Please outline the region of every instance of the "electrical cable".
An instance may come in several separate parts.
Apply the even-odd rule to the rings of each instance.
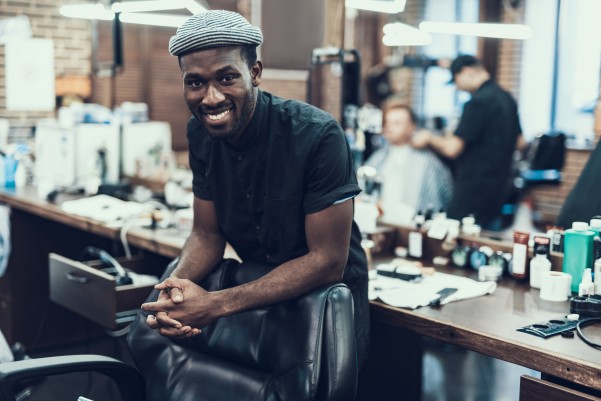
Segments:
[[[594,348],[601,349],[601,343],[599,343],[592,341],[585,336],[582,329],[592,324],[601,322],[601,318],[586,318],[579,321],[576,326],[576,330],[579,337],[588,345]]]
[[[120,234],[119,234],[121,243],[124,249],[125,255],[127,259],[131,259],[132,256],[130,247],[127,238],[127,232],[129,229],[139,218],[147,215],[149,211],[144,211],[130,217],[125,221],[120,230]],[[146,205],[152,206],[155,210],[159,210],[163,212],[163,217],[158,224],[158,228],[168,228],[172,223],[173,217],[168,207],[164,204],[157,201],[150,200],[143,203]],[[154,211],[150,211],[152,215]],[[151,217],[151,221],[155,218]]]

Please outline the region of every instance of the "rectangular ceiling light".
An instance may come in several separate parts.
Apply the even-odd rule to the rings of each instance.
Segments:
[[[185,16],[161,14],[145,13],[138,13],[140,12],[131,13],[121,13],[119,17],[120,20],[125,23],[129,23],[151,25],[169,27],[180,27],[189,17]]]
[[[59,12],[62,15],[66,17],[88,19],[111,20],[114,18],[114,13],[109,9],[105,9],[102,4],[76,4],[72,5],[64,5],[60,7]]]
[[[462,23],[442,22],[424,21],[419,24],[419,30],[431,33],[444,34],[449,34],[473,36],[509,39],[530,39],[532,36],[532,31],[530,27],[526,25],[516,24],[488,23]]]
[[[142,12],[161,11],[179,9],[188,9],[193,15],[207,10],[204,7],[200,5],[193,0],[143,0],[141,1],[136,1],[116,2],[111,5],[111,9],[115,12]]]
[[[141,1],[133,1],[113,3],[109,9],[105,9],[103,5],[99,3],[93,4],[74,4],[61,6],[59,11],[61,15],[68,17],[89,19],[108,20],[114,19],[115,13],[119,13],[121,22],[140,24],[144,24],[169,27],[179,27],[189,17],[169,14],[149,13],[152,11],[161,11],[179,9],[187,9],[193,14],[197,14],[208,10],[199,4],[194,0],[143,0]]]
[[[399,13],[403,11],[405,7],[406,0],[346,0],[345,5],[350,8],[381,12],[394,14],[395,13]]]

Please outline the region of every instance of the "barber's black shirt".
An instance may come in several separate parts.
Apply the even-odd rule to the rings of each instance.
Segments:
[[[353,197],[360,192],[353,167],[350,150],[340,126],[330,115],[314,107],[298,101],[282,99],[259,90],[255,114],[234,147],[222,140],[215,140],[208,136],[201,123],[193,117],[188,123],[188,136],[190,152],[190,164],[194,174],[193,191],[196,197],[214,202],[222,234],[243,260],[276,266],[308,253],[305,232],[305,215],[321,211],[338,201]],[[360,244],[361,238],[357,225],[353,222],[349,255],[343,279],[353,293],[358,341],[360,353],[368,334],[367,267],[365,255]]]
[[[465,142],[464,150],[455,162],[455,184],[454,195],[448,210],[448,216],[459,219],[473,213],[480,224],[489,224],[499,213],[506,194],[511,171],[512,158],[518,136],[521,132],[516,102],[509,93],[502,89],[495,82],[488,80],[473,95],[470,101],[466,103],[455,134]]]

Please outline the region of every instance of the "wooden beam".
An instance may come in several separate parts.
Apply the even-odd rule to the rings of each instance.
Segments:
[[[325,25],[323,46],[326,47],[331,46],[339,48],[343,48],[344,44],[345,24],[345,0],[326,0],[324,8],[325,17],[324,19]]]

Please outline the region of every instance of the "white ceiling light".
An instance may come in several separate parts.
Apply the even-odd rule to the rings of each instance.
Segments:
[[[207,10],[193,0],[143,0],[141,1],[137,1],[117,2],[112,4],[111,7],[112,11],[117,12],[140,12],[159,11],[179,9],[188,9],[193,15]]]
[[[530,39],[532,36],[532,31],[530,27],[526,25],[516,24],[484,23],[461,23],[441,22],[425,21],[420,23],[419,29],[426,32],[435,33],[474,36],[510,39]]]
[[[383,30],[384,35],[382,41],[385,46],[421,46],[426,45],[432,42],[432,37],[429,33],[425,32],[406,24],[399,22],[391,23],[384,25]]]
[[[399,13],[403,11],[405,7],[406,0],[346,0],[345,5],[350,8],[389,13]]]
[[[75,18],[93,19],[106,20],[112,20],[114,17],[114,13],[110,10],[105,9],[101,4],[80,4],[76,5],[64,5],[60,7],[59,12],[63,16]]]
[[[161,26],[168,27],[179,27],[189,18],[185,16],[173,15],[162,14],[144,13],[135,13],[121,13],[119,18],[122,22],[129,23],[151,25]]]
[[[119,13],[121,22],[172,27],[178,27],[188,18],[184,16],[166,14],[150,13],[143,13],[151,11],[160,11],[180,9],[188,9],[192,14],[196,14],[206,11],[206,8],[200,5],[194,0],[146,0],[142,1],[134,1],[113,3],[110,9],[105,9],[103,5],[99,4],[85,4],[65,5],[60,7],[59,11],[62,16],[89,19],[110,20],[114,19],[115,13]]]

